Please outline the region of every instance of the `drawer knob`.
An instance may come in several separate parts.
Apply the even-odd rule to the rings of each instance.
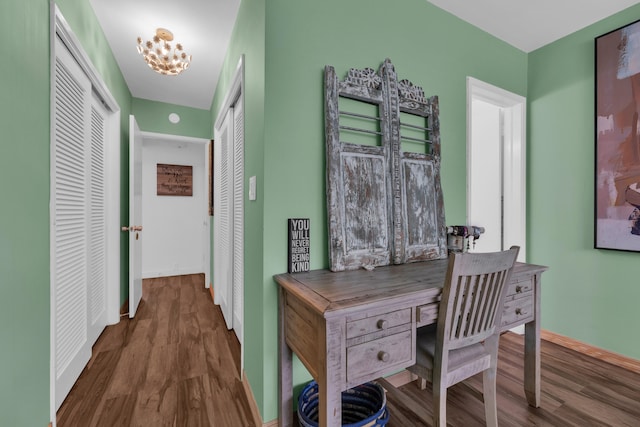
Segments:
[[[522,291],[522,286],[518,285],[517,287],[516,285],[515,291],[516,289],[516,293],[521,293]]]
[[[518,315],[522,315],[525,314],[521,308],[516,308],[515,312],[517,316]]]
[[[386,329],[388,326],[388,321],[383,319],[379,319],[377,323],[377,327],[380,329]]]
[[[389,353],[388,353],[384,351],[380,351],[378,354],[378,359],[383,362],[388,362],[389,360]]]

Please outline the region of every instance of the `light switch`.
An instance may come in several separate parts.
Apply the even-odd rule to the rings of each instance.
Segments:
[[[256,176],[251,176],[249,179],[249,200],[251,201],[255,201],[256,199]]]

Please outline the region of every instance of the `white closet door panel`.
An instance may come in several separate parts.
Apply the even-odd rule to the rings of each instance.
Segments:
[[[233,327],[241,343],[242,341],[243,329],[243,298],[244,276],[244,223],[243,219],[244,207],[244,127],[243,106],[240,98],[234,107],[234,142],[233,165],[233,284],[232,288],[233,314]]]
[[[90,222],[89,299],[89,341],[94,342],[106,325],[106,226],[105,185],[105,112],[98,100],[94,96],[91,112],[90,180]]]
[[[53,179],[53,273],[52,277],[55,302],[54,325],[56,396],[56,408],[60,405],[85,365],[90,355],[90,345],[87,340],[87,309],[88,245],[87,218],[89,210],[87,165],[88,153],[85,143],[88,130],[91,89],[89,81],[61,44],[57,43],[55,73],[55,101]]]
[[[228,329],[232,329],[233,325],[232,315],[232,270],[231,266],[232,246],[232,207],[231,203],[233,178],[231,161],[233,153],[232,139],[233,129],[229,124],[229,114],[222,124],[219,141],[220,147],[220,185],[219,192],[220,205],[216,209],[218,245],[216,247],[216,253],[218,257],[218,262],[216,266],[219,298],[219,303]]]

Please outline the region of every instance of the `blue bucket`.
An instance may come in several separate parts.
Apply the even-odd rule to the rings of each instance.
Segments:
[[[374,382],[369,382],[342,392],[342,427],[372,427],[385,426],[390,418],[386,406],[386,397],[384,389],[378,384]],[[303,388],[298,399],[298,418],[301,427],[318,427],[319,410],[318,385],[316,381],[312,381]]]

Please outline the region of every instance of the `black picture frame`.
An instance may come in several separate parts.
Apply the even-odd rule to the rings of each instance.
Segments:
[[[595,177],[594,248],[605,249],[627,251],[640,251],[640,19],[595,38]]]

